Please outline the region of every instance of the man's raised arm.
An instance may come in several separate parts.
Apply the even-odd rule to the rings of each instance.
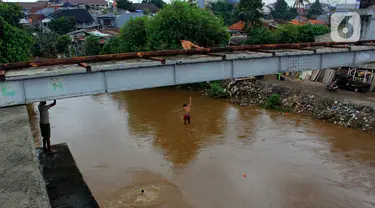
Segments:
[[[52,107],[56,105],[56,100],[53,100],[55,101],[51,104],[49,104],[49,107]]]
[[[189,106],[193,105],[192,104],[192,99],[193,98],[189,97],[189,102],[190,100]]]

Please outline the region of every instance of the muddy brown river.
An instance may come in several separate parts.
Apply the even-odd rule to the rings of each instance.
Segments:
[[[116,208],[140,207],[145,208],[269,208],[334,207],[347,208],[375,207],[375,137],[361,132],[291,114],[285,115],[253,107],[241,107],[200,95],[194,92],[179,91],[172,89],[163,88],[60,100],[50,111],[52,134],[52,143],[67,142],[87,183],[101,207]],[[187,102],[190,95],[193,100],[191,118],[191,125],[187,131],[183,128],[182,113],[172,113]],[[40,145],[38,122],[37,104],[28,107],[36,143]]]

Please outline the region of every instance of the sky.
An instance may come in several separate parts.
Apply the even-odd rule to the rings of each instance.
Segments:
[[[319,0],[323,3],[329,2],[340,3],[345,3],[345,1],[348,3],[353,3],[356,1],[354,0]],[[5,2],[20,2],[18,1],[25,2],[34,2],[37,0],[2,0]],[[266,5],[277,1],[275,0],[263,0],[263,4],[264,2]],[[287,5],[292,6],[294,2],[294,0],[284,0],[289,4]],[[139,3],[142,1],[140,0],[129,0],[135,3]],[[165,0],[163,1],[170,2],[170,0],[169,0]],[[314,0],[309,0],[312,2],[314,2]]]

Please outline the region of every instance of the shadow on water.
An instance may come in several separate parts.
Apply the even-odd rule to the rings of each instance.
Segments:
[[[135,91],[124,93],[117,93],[111,97],[120,104],[124,108],[124,113],[128,114],[128,124],[129,132],[136,140],[141,140],[145,137],[153,136],[153,143],[165,156],[170,161],[175,165],[183,165],[189,163],[197,154],[209,141],[210,137],[223,134],[223,120],[225,120],[225,111],[227,107],[218,101],[219,105],[216,105],[210,98],[202,97],[197,92],[176,91],[168,89],[151,89],[146,91]],[[185,130],[182,117],[184,113],[174,113],[173,111],[180,109],[184,103],[188,104],[190,95],[194,98],[191,110],[191,123]]]

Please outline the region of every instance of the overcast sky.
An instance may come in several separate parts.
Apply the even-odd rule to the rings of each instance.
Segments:
[[[356,1],[354,0],[319,0],[323,3],[329,2],[336,3],[345,3],[345,1],[348,3],[353,3]],[[263,3],[267,4],[275,2],[277,0],[263,0]],[[294,1],[292,0],[286,0],[287,3],[291,6],[293,5]],[[20,0],[2,0],[5,2],[19,2]],[[23,2],[34,2],[37,0],[21,0],[22,3]],[[130,0],[135,3],[139,3],[143,0]],[[169,0],[165,0],[163,1],[170,2],[170,0]],[[313,2],[316,0],[310,0]]]

